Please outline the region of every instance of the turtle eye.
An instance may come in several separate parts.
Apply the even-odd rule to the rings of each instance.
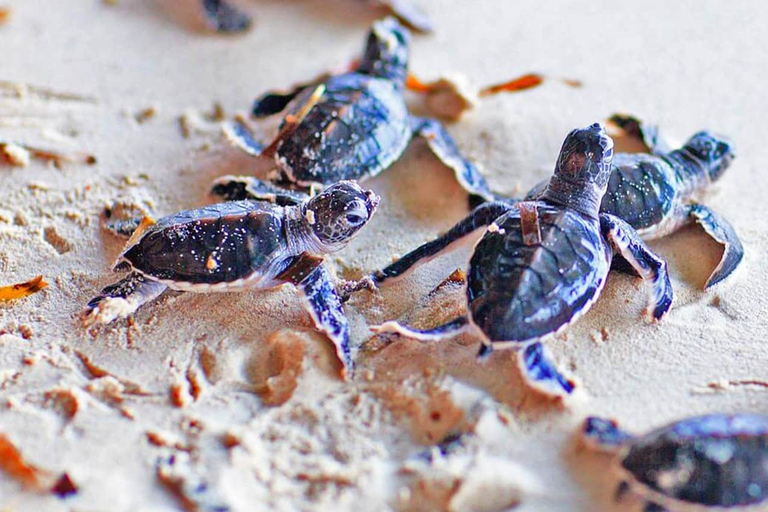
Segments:
[[[351,226],[359,226],[365,222],[366,218],[358,213],[346,213],[346,219],[347,223]]]

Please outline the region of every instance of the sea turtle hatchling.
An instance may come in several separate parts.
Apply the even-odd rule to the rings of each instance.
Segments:
[[[489,226],[475,247],[469,263],[466,292],[468,313],[433,329],[419,330],[391,321],[373,329],[378,332],[394,332],[419,340],[441,339],[469,328],[479,331],[482,341],[479,357],[490,353],[492,348],[517,348],[522,372],[534,386],[545,392],[556,394],[569,394],[575,385],[556,370],[540,341],[556,333],[586,312],[598,297],[604,286],[613,259],[623,260],[627,268],[652,283],[652,317],[659,320],[669,309],[674,298],[665,263],[641,241],[632,227],[614,215],[598,213],[599,206],[608,182],[614,143],[600,123],[585,128],[573,130],[564,141],[553,176],[546,191],[538,201],[511,203],[491,202],[480,206],[442,236],[414,250],[369,278],[377,285],[402,275],[416,264],[433,257],[453,243],[483,226]]]
[[[732,225],[720,215],[694,200],[726,171],[735,157],[734,145],[726,138],[705,130],[696,133],[679,149],[671,150],[666,142],[662,140],[656,126],[643,124],[635,118],[627,115],[614,115],[609,120],[631,135],[641,138],[652,154],[636,153],[618,153],[614,156],[611,176],[599,211],[617,216],[632,226],[645,241],[665,236],[692,222],[698,223],[710,237],[723,246],[724,250],[720,261],[706,282],[705,289],[715,285],[730,275],[738,266],[744,256],[744,249]],[[526,200],[536,199],[544,193],[548,182],[543,182],[528,193]]]
[[[768,503],[768,417],[750,414],[713,414],[688,418],[662,427],[642,436],[636,437],[620,430],[614,421],[593,417],[586,418],[581,433],[583,446],[614,455],[613,465],[620,478],[615,495],[616,501],[623,504],[622,511],[634,499],[643,512],[686,511],[748,511],[765,510]]]
[[[131,314],[142,305],[154,299],[167,289],[194,292],[221,292],[272,288],[290,282],[300,290],[317,329],[329,336],[334,343],[339,357],[347,370],[352,367],[347,320],[331,275],[324,265],[322,255],[340,250],[369,222],[380,200],[372,191],[365,191],[352,181],[340,181],[312,198],[294,192],[286,194],[272,193],[272,202],[251,200],[221,203],[178,213],[153,221],[146,218],[136,227],[117,260],[114,270],[130,270],[126,277],[104,289],[88,303],[83,316],[84,324],[106,323]],[[124,235],[133,227],[119,226]]]
[[[408,31],[392,17],[374,23],[370,32],[364,56],[355,70],[299,86],[287,94],[270,93],[257,100],[253,110],[254,116],[261,117],[287,111],[276,137],[267,147],[257,141],[242,122],[229,123],[224,131],[234,144],[253,156],[274,158],[275,171],[270,180],[285,187],[304,189],[326,186],[342,179],[362,179],[376,175],[391,166],[402,154],[415,134],[425,138],[431,149],[455,174],[460,184],[473,195],[486,200],[492,199],[487,183],[475,165],[463,158],[449,134],[437,120],[416,117],[409,114],[404,97],[410,38]],[[229,200],[247,199],[256,179],[251,177],[224,176],[215,181],[211,194]]]

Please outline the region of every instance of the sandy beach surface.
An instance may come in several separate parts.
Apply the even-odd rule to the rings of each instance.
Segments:
[[[479,339],[469,335],[436,344],[372,339],[369,327],[393,318],[424,328],[463,312],[462,285],[444,279],[467,263],[472,240],[377,293],[360,292],[347,304],[358,371],[353,382],[341,382],[330,342],[315,331],[292,286],[264,292],[212,294],[168,293],[129,319],[87,331],[78,318],[86,301],[117,276],[109,270],[123,243],[100,227],[100,214],[108,204],[160,216],[208,203],[208,184],[219,175],[258,173],[258,165],[223,140],[216,103],[227,118],[247,111],[256,96],[343,66],[360,54],[366,30],[380,12],[349,2],[254,0],[240,4],[256,18],[252,32],[231,37],[201,32],[179,1],[5,0],[10,15],[0,24],[0,140],[96,157],[93,166],[77,161],[57,166],[34,158],[25,166],[0,165],[0,286],[43,275],[50,285],[32,297],[0,304],[0,454],[0,511],[114,512],[298,510],[549,512],[611,510],[607,459],[574,448],[574,433],[586,414],[610,416],[637,433],[693,413],[747,411],[768,414],[767,316],[768,286],[768,192],[765,85],[768,81],[768,8],[756,2],[579,2],[418,0],[435,22],[436,33],[413,38],[411,70],[427,80],[458,72],[477,85],[497,82],[532,71],[582,81],[580,89],[552,80],[533,90],[488,98],[449,128],[463,151],[481,164],[495,191],[518,194],[549,175],[566,132],[624,110],[656,123],[677,143],[704,127],[731,136],[738,146],[738,158],[704,202],[731,220],[747,252],[738,273],[708,292],[701,291],[721,249],[695,226],[650,245],[668,261],[676,297],[670,315],[655,325],[644,315],[648,291],[640,280],[614,273],[593,310],[548,345],[558,364],[576,380],[579,390],[566,401],[548,400],[525,386],[512,353],[498,351],[483,365],[474,361]],[[358,278],[443,231],[466,214],[466,194],[422,142],[414,141],[397,165],[365,183],[383,197],[376,218],[346,249],[328,259],[339,278]],[[47,489],[65,473],[77,491],[61,498]],[[445,456],[431,446],[454,438]],[[259,124],[267,138],[275,122]]]

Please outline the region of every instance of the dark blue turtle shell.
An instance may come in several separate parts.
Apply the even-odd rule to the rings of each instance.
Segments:
[[[639,481],[655,491],[674,499],[707,506],[732,507],[758,504],[768,499],[768,417],[747,414],[735,415],[717,414],[686,419],[655,431],[637,439],[631,443],[621,465]]]
[[[476,247],[469,266],[467,295],[472,320],[492,342],[524,342],[552,334],[584,312],[597,297],[606,280],[612,257],[612,252],[603,238],[598,221],[581,215],[572,210],[537,202],[541,239],[540,244],[526,245],[523,241],[520,212],[516,207],[494,221],[498,228],[488,229]]]
[[[402,154],[411,138],[409,115],[403,96],[403,88],[395,81],[358,73],[348,73],[329,78],[325,83],[325,92],[317,104],[309,111],[293,134],[281,142],[277,149],[278,164],[289,182],[330,184],[345,179],[359,179],[378,174]],[[309,87],[287,105],[287,114],[295,115],[302,110],[314,92],[314,87]]]
[[[137,241],[125,249],[121,257],[142,273],[158,279],[194,284],[210,284],[227,283],[264,273],[274,261],[285,256],[286,242],[283,227],[283,209],[266,202],[246,201],[222,203],[182,212],[162,218],[141,233]]]
[[[643,230],[657,226],[674,213],[674,208],[680,205],[677,189],[675,173],[671,166],[663,159],[653,155],[618,153],[613,158],[612,171],[607,190],[601,202],[601,212],[615,215],[627,222],[642,234]]]

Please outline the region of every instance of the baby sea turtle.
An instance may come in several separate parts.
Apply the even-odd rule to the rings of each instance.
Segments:
[[[118,258],[114,270],[131,270],[127,276],[102,290],[100,294],[89,302],[84,313],[84,324],[106,323],[131,314],[140,306],[156,298],[167,289],[194,292],[215,292],[265,289],[291,282],[300,290],[316,327],[328,335],[335,344],[338,355],[347,369],[352,365],[348,335],[348,324],[331,275],[323,264],[323,255],[341,250],[370,221],[380,199],[371,191],[365,191],[352,181],[340,181],[312,198],[294,192],[287,194],[271,192],[272,202],[253,200],[221,203],[164,217],[155,222],[146,218],[137,227]],[[131,232],[131,227],[118,226],[122,232]]]
[[[613,454],[615,458],[614,465],[621,477],[615,496],[617,501],[626,503],[630,498],[639,499],[643,504],[642,512],[721,510],[764,510],[768,496],[768,417],[749,414],[713,414],[685,419],[660,428],[640,437],[633,436],[620,430],[614,421],[589,416],[585,422],[582,431],[584,446]]]
[[[287,110],[276,139],[266,146],[256,141],[245,125],[237,122],[228,126],[226,132],[231,141],[249,154],[273,159],[277,170],[272,181],[286,187],[306,189],[315,186],[325,186],[343,179],[362,179],[376,175],[390,166],[401,156],[415,133],[425,138],[433,152],[454,172],[460,184],[472,194],[489,201],[492,197],[485,180],[476,167],[462,156],[446,129],[437,120],[415,117],[409,114],[404,97],[410,37],[408,31],[392,17],[375,23],[370,32],[364,56],[355,70],[297,87],[287,94],[268,94],[257,100],[252,113],[258,118]],[[212,195],[229,200],[246,199],[254,178],[226,176],[215,181]]]
[[[613,142],[600,123],[574,130],[566,138],[560,153],[553,176],[546,191],[539,200],[514,203],[492,202],[480,206],[442,236],[416,249],[371,277],[376,284],[402,275],[418,263],[427,260],[482,226],[490,225],[474,249],[467,275],[467,314],[430,330],[417,330],[389,321],[375,329],[379,332],[396,332],[419,340],[436,340],[472,327],[480,332],[483,344],[479,356],[489,354],[492,348],[518,348],[521,369],[531,382],[543,391],[560,394],[572,392],[573,383],[559,374],[539,341],[557,332],[586,312],[598,297],[604,285],[613,259],[622,259],[626,268],[653,283],[652,316],[658,320],[669,310],[673,296],[665,263],[641,241],[632,227],[617,217],[597,211],[610,176]]]
[[[665,236],[692,222],[700,224],[707,234],[724,247],[721,260],[705,284],[705,289],[715,285],[730,275],[742,260],[745,251],[732,225],[720,215],[694,199],[723,175],[735,157],[734,145],[726,138],[707,131],[696,132],[680,149],[670,150],[668,144],[661,139],[655,126],[645,125],[635,118],[627,115],[615,115],[609,120],[630,134],[641,138],[653,154],[633,153],[617,153],[613,160],[611,177],[600,207],[601,212],[617,216],[632,226],[644,240],[651,240]],[[536,199],[542,195],[547,185],[544,181],[527,194],[526,200]]]

